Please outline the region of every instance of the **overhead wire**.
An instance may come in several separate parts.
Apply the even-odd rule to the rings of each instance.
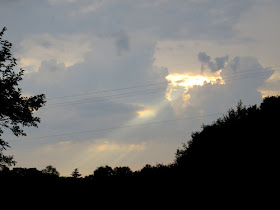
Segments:
[[[77,104],[93,102],[97,102],[105,100],[109,100],[113,99],[126,97],[135,96],[146,94],[156,93],[159,92],[166,91],[166,88],[158,88],[156,89],[136,91],[124,93],[107,96],[101,97],[97,97],[85,99],[77,100],[73,101],[63,102],[52,104],[44,108],[52,108],[61,106]]]
[[[154,122],[139,124],[106,128],[97,129],[82,131],[73,132],[58,134],[43,136],[36,137],[19,140],[14,140],[17,141],[22,141],[40,139],[44,139],[48,138],[65,136],[74,135],[85,133],[89,133],[100,132],[104,131],[121,129],[137,127],[150,125],[154,125],[164,123],[173,122],[181,120],[192,119],[211,116],[222,115],[222,113],[217,113],[213,114],[210,114],[202,115],[191,117],[185,117]],[[147,90],[137,91],[113,95],[105,97],[98,97],[90,99],[79,100],[75,101],[53,104],[53,105],[57,105],[52,107],[64,106],[69,104],[72,105],[71,103],[78,104],[82,103],[95,102],[103,100],[113,99],[117,98],[140,95],[153,93],[165,90],[167,89],[162,88],[161,89],[157,89]],[[254,73],[240,76],[228,77],[229,78],[224,78],[222,79],[227,81],[227,82],[241,79],[250,78],[258,76],[266,76],[274,72],[276,70],[274,69],[269,71],[265,72]],[[113,89],[115,90],[120,90],[129,89],[129,87],[125,88]],[[249,70],[246,72],[253,71],[253,69]],[[155,85],[156,83],[152,84],[149,85],[150,86]],[[280,67],[280,66],[274,66],[274,68],[276,67]],[[255,70],[259,70],[258,69],[254,69],[255,72]],[[271,67],[266,67],[269,68],[273,68]],[[145,85],[145,87],[148,86],[148,85]],[[142,86],[138,86],[139,87],[144,87]],[[136,88],[137,86],[133,86]],[[111,90],[107,90],[108,92]]]
[[[209,114],[194,116],[190,117],[186,117],[171,119],[159,121],[152,122],[146,123],[129,125],[125,126],[121,126],[106,128],[96,129],[81,131],[65,133],[51,135],[35,137],[31,138],[27,138],[19,140],[13,140],[13,142],[18,141],[36,140],[41,139],[51,138],[55,137],[68,136],[86,133],[92,133],[105,131],[112,130],[124,129],[128,128],[139,127],[144,126],[161,124],[165,123],[178,121],[183,120],[188,120],[205,117],[209,117],[213,116],[222,115],[222,113],[215,113],[213,114]]]
[[[120,88],[114,89],[103,90],[99,91],[95,91],[87,92],[79,94],[70,95],[55,97],[48,98],[48,100],[52,100],[57,99],[73,97],[88,95],[95,94],[110,92],[125,90],[126,90],[130,89],[129,90],[141,87],[146,87],[158,85],[168,84],[170,82],[161,82],[157,83],[154,83],[142,85],[132,86]]]
[[[138,85],[126,87],[120,88],[111,89],[98,91],[91,91],[79,94],[75,94],[62,96],[52,97],[47,97],[48,100],[54,100],[64,98],[77,97],[87,95],[97,94],[102,93],[118,91],[125,90],[129,90],[142,87],[146,87],[158,85],[165,85],[170,83],[170,81],[168,81],[164,82],[152,83],[142,85]],[[276,66],[271,66],[260,68],[256,68],[252,69],[242,70],[231,72],[222,73],[224,74],[222,75],[238,74],[251,71],[254,71],[267,69],[276,68],[280,67],[280,65],[274,65]]]
[[[142,95],[155,93],[162,92],[166,90],[166,88],[155,88],[157,89],[152,89],[137,91],[130,92],[117,94],[113,95],[96,97],[92,98],[83,99],[77,100],[72,101],[62,102],[51,104],[45,107],[43,107],[47,109],[50,108],[60,107],[63,106],[80,104],[89,103],[100,102],[100,101],[116,99],[126,97],[130,97]],[[222,79],[226,81],[227,82],[229,82],[242,79],[251,78],[261,76],[267,76],[275,71],[273,70],[272,70],[265,72],[261,72],[253,73],[245,75],[228,77]]]

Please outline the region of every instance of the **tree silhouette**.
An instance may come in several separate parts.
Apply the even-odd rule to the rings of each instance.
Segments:
[[[71,175],[72,175],[73,178],[77,178],[81,177],[81,175],[78,170],[78,168],[75,168]]]
[[[190,141],[186,144],[184,144],[182,149],[177,149],[175,160],[175,166],[179,169],[181,173],[193,180],[199,180],[200,183],[220,183],[220,186],[227,184],[239,186],[242,184],[250,187],[257,186],[255,183],[258,182],[258,186],[271,180],[276,173],[276,169],[279,162],[279,137],[278,133],[280,113],[280,96],[265,98],[259,107],[255,106],[246,107],[240,102],[235,109],[230,109],[228,113],[211,124],[202,126],[202,131],[193,133]]]
[[[193,133],[190,141],[184,144],[182,148],[177,150],[174,163],[169,165],[158,164],[154,165],[147,164],[140,170],[132,172],[129,167],[117,167],[113,169],[109,166],[98,167],[93,174],[82,178],[77,168],[71,174],[73,178],[68,177],[50,176],[45,174],[56,174],[56,170],[52,165],[41,171],[34,168],[15,168],[11,170],[7,167],[3,167],[0,171],[0,180],[7,185],[9,189],[15,189],[9,185],[16,186],[20,183],[21,189],[29,189],[31,185],[44,189],[49,189],[53,192],[62,192],[66,194],[74,191],[92,192],[88,195],[92,198],[92,194],[106,198],[116,196],[128,197],[132,196],[138,199],[138,193],[150,200],[156,195],[160,198],[170,199],[173,195],[175,203],[184,199],[198,198],[201,203],[206,197],[219,203],[231,197],[231,202],[236,202],[236,197],[241,196],[247,199],[251,195],[255,200],[256,196],[277,192],[277,184],[279,180],[279,140],[280,96],[265,98],[260,106],[252,106],[246,107],[239,101],[237,107],[228,111],[225,115],[208,125],[203,125],[201,131]],[[165,201],[160,203],[165,205]]]
[[[110,166],[106,165],[106,166],[103,167],[103,166],[97,168],[94,172],[94,176],[97,177],[110,177],[114,175],[114,171]]]
[[[27,134],[23,131],[22,127],[28,127],[32,126],[37,127],[39,122],[40,122],[40,118],[33,116],[34,111],[36,111],[45,104],[45,97],[43,94],[29,97],[22,96],[21,90],[18,86],[18,84],[22,79],[24,72],[23,68],[18,71],[14,70],[17,64],[16,59],[12,56],[11,51],[12,44],[8,40],[3,40],[2,36],[6,30],[4,27],[0,33],[0,43],[1,47],[0,51],[0,138],[5,129],[10,129],[15,136],[24,136]],[[7,166],[15,165],[16,162],[14,161],[12,156],[5,156],[3,153],[4,150],[9,147],[9,144],[1,138],[0,139],[0,166],[6,165]]]
[[[50,165],[48,166],[44,169],[43,168],[42,173],[56,176],[59,176],[60,174],[55,167],[54,167]]]
[[[114,175],[118,177],[123,177],[132,176],[133,172],[132,171],[129,167],[115,167],[113,171]]]

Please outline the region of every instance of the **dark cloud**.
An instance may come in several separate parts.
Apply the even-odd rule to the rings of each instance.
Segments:
[[[204,52],[199,52],[198,57],[198,59],[201,63],[201,72],[203,72],[208,69],[210,69],[211,72],[215,72],[224,69],[227,62],[229,58],[228,56],[221,57],[217,57],[214,59],[214,63],[212,60],[211,62],[211,57],[209,56]]]
[[[211,59],[210,55],[209,57],[205,52],[199,52],[198,57],[199,61],[203,63],[209,63]]]
[[[228,56],[223,56],[225,57],[217,57],[215,58],[215,62],[216,66],[214,67],[216,67],[214,70],[210,69],[213,71],[221,70],[221,69],[225,68],[225,66],[229,58]]]
[[[124,32],[120,32],[120,33],[116,35],[115,43],[117,50],[118,55],[122,55],[122,53],[129,51],[130,47],[130,40],[129,36],[125,33]]]

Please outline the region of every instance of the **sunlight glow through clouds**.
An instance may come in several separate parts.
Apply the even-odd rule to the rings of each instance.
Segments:
[[[219,84],[224,84],[224,82],[219,74],[216,74],[216,76],[198,75],[182,74],[178,74],[174,73],[176,74],[169,74],[166,78],[170,83],[169,87],[167,90],[166,94],[166,98],[170,101],[171,101],[175,98],[174,96],[174,92],[179,91],[183,89],[184,91],[185,92],[189,90],[189,88],[191,88],[195,86],[204,86],[202,85],[209,83],[214,84],[221,83]],[[179,86],[179,90],[178,88]]]
[[[147,109],[142,110],[137,112],[139,118],[146,118],[155,116],[156,112],[155,114],[155,110],[147,108]]]
[[[144,149],[146,144],[145,143],[135,144],[119,144],[111,143],[107,141],[103,142],[103,143],[96,146],[95,149],[97,149],[97,151],[137,151],[142,150]]]
[[[139,151],[145,149],[147,143],[143,142],[138,144],[131,144],[117,143],[109,141],[105,139],[98,139],[100,140],[96,140],[93,142],[87,142],[83,144],[80,144],[80,150],[84,150],[84,154],[85,153],[106,152],[104,151],[110,152],[114,151],[116,152],[135,151]],[[76,144],[70,141],[61,141],[53,144],[49,144],[44,147],[45,150],[49,152],[54,151],[64,151],[68,150],[71,151],[75,148]]]

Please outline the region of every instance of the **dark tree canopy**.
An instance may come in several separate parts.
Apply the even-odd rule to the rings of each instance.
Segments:
[[[114,171],[110,166],[106,165],[107,166],[102,166],[97,168],[94,172],[94,176],[97,177],[109,177],[113,175],[114,175]]]
[[[57,170],[56,168],[51,165],[49,165],[44,169],[43,168],[42,173],[56,176],[59,176],[60,174]]]
[[[226,181],[231,180],[239,181],[242,179],[245,183],[256,182],[263,183],[266,176],[266,181],[273,180],[272,178],[278,169],[279,161],[279,136],[278,132],[279,128],[280,110],[280,96],[273,96],[265,98],[259,107],[257,105],[246,107],[240,102],[235,109],[231,109],[225,115],[209,125],[204,125],[202,131],[193,133],[192,138],[188,143],[184,145],[182,149],[178,149],[176,154],[175,165],[187,174],[193,174],[195,178],[201,176],[201,180],[206,179],[210,182],[209,179],[216,180],[222,180]]]
[[[22,95],[22,90],[18,87],[19,83],[23,78],[24,71],[23,69],[17,70],[15,68],[17,64],[17,59],[14,58],[11,53],[12,44],[8,41],[3,39],[4,32],[7,30],[4,27],[0,33],[0,99],[0,166],[8,165],[7,166],[15,165],[15,161],[14,161],[12,156],[6,156],[2,153],[10,145],[5,141],[1,137],[5,129],[10,129],[15,136],[24,136],[27,134],[23,131],[23,127],[31,127],[29,126],[37,127],[40,122],[40,118],[33,115],[35,110],[36,111],[46,103],[44,94],[27,97]]]
[[[112,170],[115,172],[113,172],[115,176],[123,177],[130,176],[131,176],[133,172],[132,171],[129,167],[124,166],[122,167],[116,167]]]

